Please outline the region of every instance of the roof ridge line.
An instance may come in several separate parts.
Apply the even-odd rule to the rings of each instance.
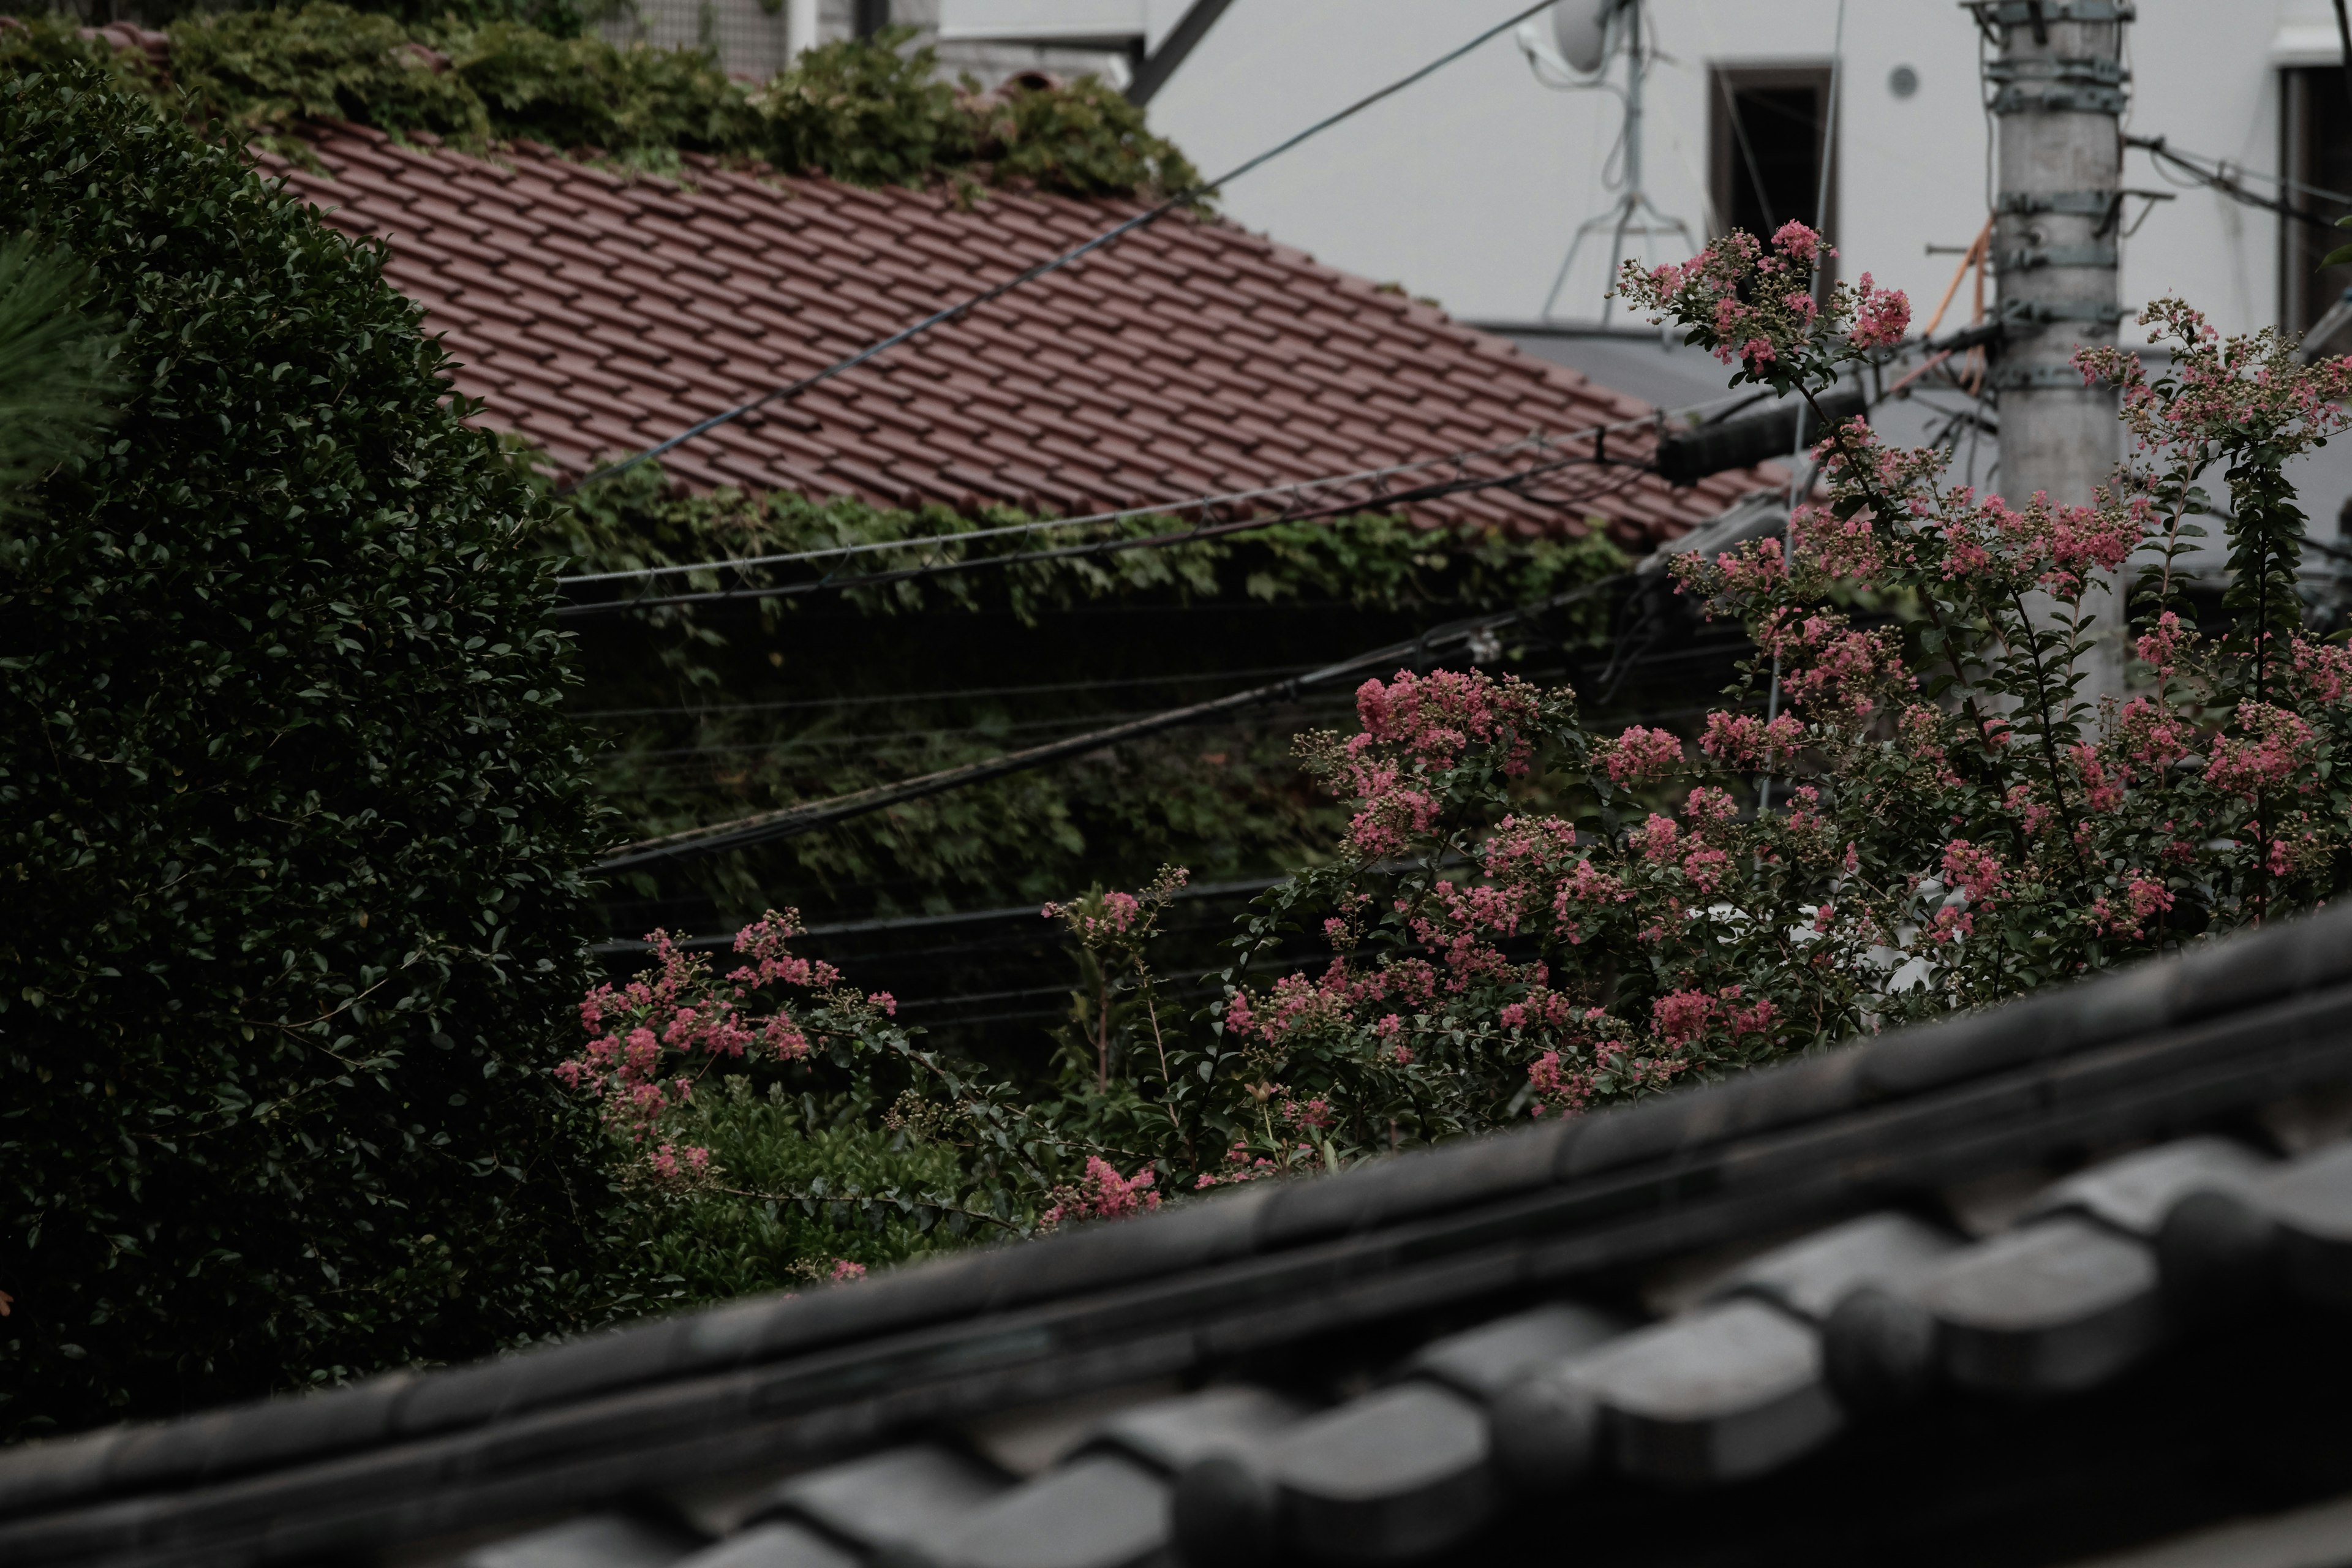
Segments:
[[[237,1473],[304,1468],[371,1446],[469,1445],[489,1428],[571,1422],[656,1385],[773,1383],[787,1361],[868,1359],[924,1339],[1017,1334],[1019,1321],[1064,1318],[1107,1293],[1162,1300],[1171,1274],[1200,1274],[1196,1289],[1272,1289],[1270,1311],[1306,1311],[1298,1269],[1326,1283],[1324,1311],[1343,1310],[1348,1261],[1416,1256],[1444,1271],[1466,1268],[1480,1246],[1541,1273],[1588,1269],[1628,1247],[1626,1225],[1643,1226],[1644,1246],[1684,1245],[1704,1215],[1805,1201],[1787,1180],[1743,1198],[1729,1178],[1758,1180],[1790,1150],[1853,1139],[1952,1103],[1954,1147],[1979,1159],[2030,1136],[2079,1135],[2081,1116],[2041,1081],[2084,1065],[2104,1047],[2142,1069],[2160,1058],[2176,1079],[2144,1086],[2126,1110],[2150,1117],[2188,1095],[2208,1107],[2340,1069],[2352,1040],[2313,1050],[2291,1026],[2315,991],[2335,984],[2322,1009],[2352,1003],[2352,910],[2336,909],[2039,995],[1576,1121],[1442,1146],[1310,1181],[1274,1183],[1113,1225],[1013,1247],[982,1247],[798,1299],[752,1298],[454,1370],[389,1373],[346,1388],[35,1444],[0,1456],[0,1517],[148,1493]],[[2248,1044],[2234,1058],[2212,1054],[2204,1019],[2267,1005],[2266,1014],[2235,1027]],[[1979,1128],[1976,1089],[2005,1073],[2025,1086],[1990,1096],[1994,1120]],[[1923,1142],[1877,1158],[1886,1170],[1931,1157]],[[2021,1131],[2021,1104],[2043,1117]]]

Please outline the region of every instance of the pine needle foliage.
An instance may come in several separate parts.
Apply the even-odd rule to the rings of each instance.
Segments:
[[[89,456],[89,441],[112,416],[110,399],[121,383],[113,360],[117,341],[107,321],[87,315],[79,306],[90,285],[83,270],[69,255],[46,254],[28,236],[0,244],[0,521],[26,504],[23,492],[66,458]]]

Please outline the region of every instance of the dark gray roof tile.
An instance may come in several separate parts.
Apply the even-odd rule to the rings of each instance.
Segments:
[[[1293,1549],[1339,1561],[1396,1561],[1431,1553],[1464,1541],[1485,1524],[1496,1502],[1486,1420],[1477,1406],[1432,1384],[1413,1383],[1378,1392],[1302,1424],[1267,1450],[1265,1467],[1278,1496],[1285,1542]]]
[[[1865,1285],[1843,1297],[1822,1327],[1824,1371],[1838,1403],[1852,1415],[1873,1415],[1904,1409],[1916,1404],[1932,1390],[1941,1373],[1940,1329],[1933,1313],[1913,1297],[1879,1285]]]
[[[394,1423],[402,1435],[418,1435],[478,1424],[568,1399],[578,1399],[653,1380],[673,1367],[673,1348],[689,1331],[693,1315],[677,1315],[592,1335],[572,1342],[501,1357],[421,1381],[398,1401]]]
[[[1956,1238],[1909,1215],[1892,1212],[1868,1215],[1826,1229],[1768,1254],[1738,1270],[1709,1294],[1717,1298],[1743,1294],[1758,1296],[1816,1324],[1827,1319],[1843,1298],[1861,1286],[1902,1279],[1948,1255],[1961,1244]]]
[[[2336,1082],[2298,1093],[2257,1108],[2255,1119],[2280,1153],[2301,1158],[2352,1136],[2352,1084]]]
[[[1492,1405],[1538,1363],[1555,1362],[1583,1353],[1624,1332],[1629,1325],[1612,1315],[1576,1304],[1557,1303],[1518,1313],[1430,1343],[1407,1361],[1402,1370],[1405,1375],[1427,1377],[1486,1404]]]
[[[1813,1329],[1775,1307],[1758,1300],[1734,1300],[1706,1308],[1626,1337],[1567,1367],[1607,1413],[1612,1455],[1619,1470],[1640,1479],[1683,1483],[1722,1481],[1761,1473],[1801,1456],[1835,1434],[1843,1420],[1825,1382],[1820,1340]]]
[[[5,1451],[0,1461],[0,1518],[40,1509],[58,1500],[85,1499],[103,1489],[113,1451],[142,1428],[118,1426],[81,1436],[27,1443]]]
[[[1555,1171],[1558,1180],[1570,1180],[1671,1154],[1684,1146],[1687,1131],[1697,1117],[1691,1104],[1698,1090],[1649,1100],[1570,1121],[1559,1145]]]
[[[2247,931],[2189,951],[2175,963],[2144,965],[2134,972],[2169,993],[2172,1021],[2184,1022],[2250,1007],[2352,977],[2352,944],[2344,940],[2341,905],[2306,918]]]
[[[621,1513],[598,1513],[574,1519],[532,1532],[476,1548],[460,1559],[459,1568],[667,1568],[692,1554],[705,1543],[683,1527]]]
[[[1964,1250],[1918,1281],[1912,1292],[1941,1325],[1945,1371],[1962,1386],[2011,1393],[2061,1392],[2093,1386],[2126,1367],[2158,1342],[2164,1326],[2153,1250],[2080,1217],[2066,1215],[2040,1222]]]
[[[389,1436],[401,1399],[419,1379],[411,1373],[394,1373],[340,1389],[278,1398],[213,1414],[131,1429],[109,1465],[108,1484],[118,1491],[235,1476],[292,1459],[308,1459],[362,1447]]]
[[[1575,1377],[1573,1362],[1534,1369],[1495,1402],[1488,1419],[1496,1470],[1506,1483],[1528,1500],[1549,1502],[1591,1476],[1601,1458],[1604,1416],[1593,1392]]]
[[[2178,1324],[2194,1325],[2234,1313],[2258,1310],[2275,1300],[2282,1279],[2283,1231],[2254,1194],[2200,1190],[2188,1194],[2169,1207],[2155,1242],[2161,1294],[2168,1318]]]
[[[799,1298],[766,1298],[767,1318],[758,1335],[758,1358],[770,1359],[845,1339],[867,1338],[887,1331],[1202,1268],[1251,1252],[1257,1213],[1279,1184],[1263,1183],[1153,1215],[1148,1224],[1103,1223],[1081,1226],[1034,1242],[1008,1242],[934,1258],[858,1283],[855,1289],[821,1289]]]
[[[798,1523],[772,1521],[751,1527],[701,1551],[679,1564],[676,1568],[860,1568],[860,1556]]]
[[[1978,1173],[1943,1185],[1938,1194],[1948,1215],[1963,1234],[1980,1240],[2010,1229],[2060,1176],[2060,1169],[2037,1163]]]
[[[1907,1097],[1953,1082],[2061,1053],[2075,1044],[2084,1023],[2080,1008],[2070,994],[2044,993],[1999,1009],[1930,1021],[1891,1039],[1889,1047],[1872,1052],[1863,1070],[1872,1098]],[[2114,983],[2111,977],[2103,981],[2100,990]]]
[[[1297,1423],[1306,1414],[1302,1406],[1280,1394],[1254,1385],[1237,1384],[1213,1388],[1139,1406],[1107,1421],[1086,1447],[1119,1452],[1169,1475],[1178,1474],[1215,1453],[1253,1451]]]
[[[2243,1190],[2272,1163],[2239,1142],[2218,1137],[2199,1137],[2180,1140],[2109,1161],[2054,1184],[2029,1205],[2023,1217],[2030,1219],[2063,1212],[2080,1212],[2136,1237],[2153,1238],[2173,1204],[2191,1192],[2202,1190]]]
[[[963,1455],[933,1445],[900,1447],[807,1473],[782,1483],[751,1514],[749,1523],[796,1519],[870,1552],[894,1551],[929,1554],[948,1542],[975,1510],[1002,1495],[1009,1487],[1007,1479]]]
[[[1275,1568],[1287,1557],[1278,1538],[1278,1500],[1274,1482],[1264,1466],[1233,1454],[1218,1454],[1192,1466],[1178,1478],[1171,1501],[1171,1534],[1177,1560],[1190,1568]]]
[[[2345,1142],[2296,1162],[2266,1184],[2261,1194],[2264,1206],[2282,1231],[2284,1266],[2290,1286],[2305,1299],[2332,1305],[2352,1305],[2352,1142]]]
[[[1170,1544],[1169,1480],[1117,1454],[1097,1454],[1076,1460],[1016,1489],[981,1509],[936,1555],[945,1568],[1148,1568],[1164,1562]]]
[[[1356,1167],[1342,1181],[1328,1177],[1280,1184],[1261,1217],[1259,1243],[1262,1247],[1287,1247],[1536,1190],[1550,1184],[1556,1147],[1572,1123],[1561,1122],[1533,1130],[1467,1140]]]

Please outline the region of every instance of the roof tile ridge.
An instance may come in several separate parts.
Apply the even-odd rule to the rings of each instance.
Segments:
[[[385,1437],[474,1426],[662,1377],[764,1362],[940,1321],[1301,1246],[1333,1234],[1414,1219],[1568,1180],[1662,1162],[2145,1035],[2352,981],[2352,908],[2337,907],[1994,1007],[1919,1025],[1822,1057],[1783,1063],[1729,1081],[1584,1118],[1415,1152],[1311,1182],[1269,1185],[1108,1226],[1081,1228],[1033,1245],[975,1249],[843,1289],[736,1302],[392,1386],[380,1381],[309,1398],[302,1415],[329,1417],[378,1400]],[[174,1451],[159,1434],[214,1431],[224,1419],[278,1422],[292,1402],[29,1447],[0,1458],[0,1515],[113,1490],[117,1453]],[[199,1445],[179,1444],[177,1465],[204,1462]]]

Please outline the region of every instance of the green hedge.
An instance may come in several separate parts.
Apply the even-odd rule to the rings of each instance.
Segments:
[[[250,175],[238,158],[77,70],[0,80],[0,226],[77,258],[121,330],[121,414],[93,455],[60,463],[0,537],[0,663],[9,719],[0,726],[0,1435],[158,1413],[409,1361],[463,1358],[580,1320],[609,1200],[599,1137],[550,1080],[582,983],[583,867],[597,831],[583,746],[562,711],[569,648],[548,622],[542,502],[447,398],[445,357],[381,276],[382,258]]]

